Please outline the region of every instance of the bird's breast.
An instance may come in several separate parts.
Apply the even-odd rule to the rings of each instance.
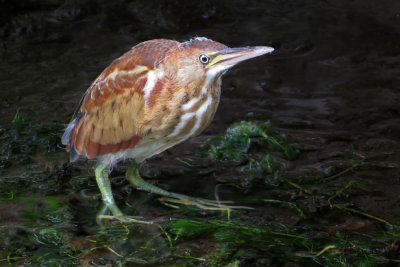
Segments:
[[[216,81],[216,82],[212,84],[204,85],[201,89],[201,94],[195,95],[190,98],[183,104],[180,107],[181,114],[176,125],[175,126],[173,132],[169,134],[169,138],[177,137],[183,140],[199,134],[207,127],[212,120],[215,114],[217,107],[219,103],[220,95],[220,82]]]
[[[219,103],[220,95],[220,82],[217,81],[212,84],[205,85],[191,92],[184,88],[177,89],[169,101],[165,101],[166,109],[162,116],[159,116],[151,121],[152,125],[151,130],[148,135],[142,137],[135,147],[127,152],[116,157],[134,158],[138,163],[173,146],[201,133],[209,124],[213,118]]]

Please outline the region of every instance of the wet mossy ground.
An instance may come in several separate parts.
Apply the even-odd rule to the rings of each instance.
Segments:
[[[289,0],[207,0],[200,3],[180,0],[169,1],[123,0],[41,1],[0,1],[0,266],[307,266],[398,266],[400,262],[400,181],[399,177],[400,153],[399,75],[400,45],[399,1],[355,0],[351,1]],[[111,173],[114,196],[124,213],[155,221],[153,225],[124,225],[110,221],[95,222],[96,214],[101,208],[101,197],[94,178],[95,162],[82,160],[71,165],[60,138],[84,91],[106,66],[137,43],[150,39],[165,38],[183,41],[195,36],[204,36],[233,47],[252,45],[269,45],[276,49],[273,54],[246,62],[224,74],[220,106],[213,121],[202,134],[148,160],[140,170],[145,179],[167,190],[210,199],[230,200],[253,209],[234,210],[229,213],[203,211],[189,207],[166,206],[154,195],[133,189],[124,177],[129,161],[118,164]]]
[[[223,135],[207,139],[193,151],[176,156],[163,154],[143,165],[141,170],[144,177],[165,188],[199,197],[233,200],[238,204],[254,208],[247,210],[233,210],[229,213],[199,210],[191,207],[174,207],[162,205],[154,195],[135,190],[123,179],[126,163],[114,170],[112,181],[115,196],[124,213],[143,216],[147,220],[155,221],[153,225],[123,224],[113,221],[101,221],[101,225],[96,224],[95,217],[102,203],[93,175],[93,163],[84,161],[73,164],[67,163],[67,156],[59,142],[64,126],[58,123],[40,124],[27,120],[17,112],[10,128],[1,128],[2,154],[0,205],[1,266],[268,266],[396,266],[399,262],[400,218],[398,213],[382,217],[382,213],[368,205],[364,198],[384,198],[388,196],[372,183],[386,171],[400,168],[397,164],[388,164],[373,156],[362,155],[362,151],[353,151],[345,157],[336,157],[319,171],[304,167],[302,172],[293,172],[289,166],[320,150],[287,137],[284,131],[265,121],[244,121],[232,124]],[[196,186],[197,191],[184,185]]]

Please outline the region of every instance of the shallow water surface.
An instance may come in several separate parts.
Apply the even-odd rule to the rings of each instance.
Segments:
[[[249,1],[205,1],[201,5],[181,1],[161,1],[157,4],[146,1],[84,1],[79,4],[69,1],[57,0],[48,2],[25,1],[5,3],[1,13],[0,33],[2,37],[0,72],[0,266],[25,266],[319,266],[396,266],[400,261],[400,175],[400,125],[399,106],[400,4],[395,1]],[[59,139],[84,91],[108,64],[138,42],[156,38],[184,40],[194,36],[205,36],[230,46],[269,45],[276,48],[276,53],[240,64],[224,76],[221,102],[214,121],[202,134],[146,161],[141,168],[142,176],[166,190],[210,199],[233,200],[238,204],[254,208],[223,213],[162,205],[157,196],[133,189],[123,178],[129,162],[118,164],[111,173],[114,196],[125,213],[156,221],[154,225],[122,225],[116,222],[95,223],[96,214],[101,208],[100,194],[94,179],[95,162],[82,160],[71,165]]]

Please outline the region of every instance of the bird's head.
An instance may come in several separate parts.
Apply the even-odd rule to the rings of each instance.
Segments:
[[[230,48],[225,45],[203,37],[199,38],[195,38],[185,42],[180,43],[176,48],[169,51],[165,60],[164,65],[169,73],[176,77],[180,81],[187,83],[194,83],[201,84],[205,82],[212,82],[217,80],[229,69],[242,61],[263,55],[274,51],[273,47],[262,46]]]

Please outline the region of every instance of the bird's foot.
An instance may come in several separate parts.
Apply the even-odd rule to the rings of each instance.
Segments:
[[[184,195],[174,194],[176,196],[170,197],[162,197],[158,199],[165,205],[175,208],[178,208],[178,206],[173,204],[180,204],[190,206],[194,206],[198,208],[206,210],[210,210],[229,211],[233,209],[254,209],[246,206],[242,206],[230,205],[234,201],[218,201],[199,198],[195,198]]]
[[[134,223],[149,224],[153,224],[153,222],[151,221],[146,221],[142,219],[142,217],[129,216],[124,214],[120,214],[122,215],[113,216],[115,215],[101,215],[97,216],[97,220],[99,224],[101,224],[100,220],[116,220],[122,223]]]
[[[230,201],[217,201],[205,199],[189,197],[190,196],[175,193],[167,191],[147,182],[140,177],[138,166],[134,164],[127,170],[126,175],[127,180],[135,187],[146,191],[152,193],[157,194],[163,196],[159,200],[164,204],[174,208],[178,208],[177,204],[192,206],[202,209],[207,210],[212,210],[229,211],[233,209],[252,209],[251,207],[230,205],[234,202]]]

